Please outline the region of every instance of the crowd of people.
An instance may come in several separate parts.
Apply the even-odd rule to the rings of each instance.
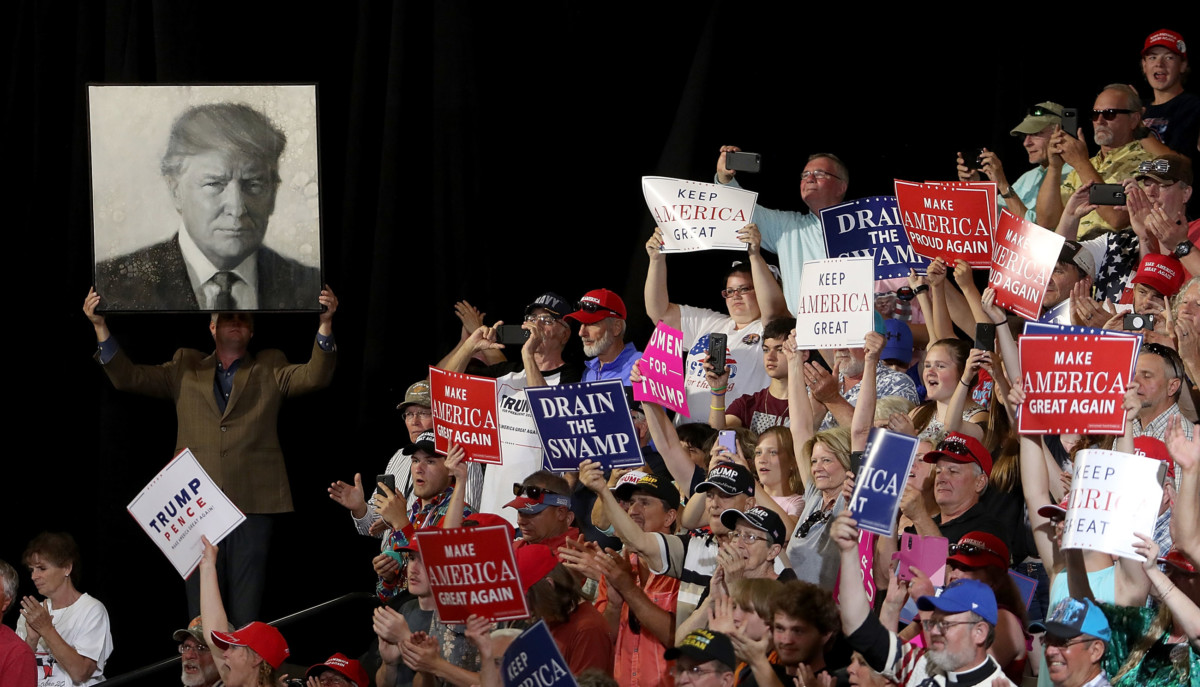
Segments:
[[[1090,114],[1097,153],[1091,157],[1082,127],[1066,131],[1063,106],[1038,102],[1015,127],[1033,167],[1011,183],[997,153],[985,149],[957,155],[957,179],[995,181],[999,206],[1065,237],[1042,304],[1041,322],[1139,332],[1144,340],[1123,400],[1125,427],[1122,435],[1018,435],[1017,411],[1025,397],[1017,345],[1023,320],[1000,308],[983,272],[936,258],[925,273],[876,282],[876,324],[861,347],[810,351],[795,321],[803,262],[826,257],[818,211],[846,200],[850,172],[834,153],[813,154],[800,177],[805,213],[759,208],[738,235],[748,250],[722,282],[723,314],[671,301],[661,229],[650,236],[644,296],[647,315],[684,333],[686,416],[629,396],[643,466],[608,470],[602,461],[583,460],[576,472],[544,470],[541,449],[530,445],[526,388],[602,380],[643,383],[639,351],[627,338],[626,301],[611,289],[592,290],[573,302],[549,291],[526,304],[520,328],[504,328],[464,301],[455,305],[463,335],[436,367],[497,379],[504,456],[501,466],[472,461],[463,446],[437,451],[429,380],[414,382],[398,407],[410,439],[385,466],[389,481],[365,485],[361,475],[331,483],[328,496],[347,510],[357,535],[379,538],[373,647],[345,647],[305,672],[307,687],[501,686],[505,648],[532,622],[544,620],[569,670],[580,684],[663,686],[995,685],[1031,682],[1058,687],[1200,684],[1200,342],[1200,220],[1188,223],[1193,158],[1200,149],[1200,98],[1183,90],[1189,56],[1180,34],[1161,29],[1146,38],[1141,63],[1154,100],[1145,106],[1134,88],[1117,83],[1101,90]],[[188,593],[194,621],[176,632],[184,686],[272,687],[287,681],[288,645],[279,630],[258,620],[271,515],[292,508],[274,425],[282,399],[328,385],[337,355],[331,326],[338,299],[327,286],[311,361],[292,365],[278,351],[248,352],[254,320],[242,312],[212,315],[213,355],[184,349],[165,365],[136,365],[124,355],[99,311],[104,294],[90,291],[83,308],[97,334],[97,359],[116,388],[171,400],[180,414],[180,438],[249,519],[218,547],[208,541]],[[16,598],[17,572],[0,561],[0,611],[20,607],[16,633],[0,625],[0,686],[81,687],[101,681],[113,644],[105,605],[75,587],[81,560],[71,535],[45,532],[30,542],[23,557],[40,597]],[[1129,543],[1144,560],[1061,546],[1076,455],[1089,447],[1157,458],[1168,466],[1155,526]],[[495,624],[475,614],[465,625],[441,621],[415,532],[425,529],[507,525],[531,618]],[[919,451],[902,493],[897,535],[863,540],[848,506],[857,464],[875,427],[917,438]],[[949,543],[944,585],[935,585],[933,571],[894,560],[905,534],[942,537]],[[1120,184],[1124,204],[1098,204],[1089,193],[1098,184]],[[717,157],[715,183],[738,185],[726,157],[738,147],[723,146]],[[977,347],[971,336],[978,324],[995,325],[995,351]],[[571,335],[578,334],[588,361],[581,367],[562,357]],[[716,333],[728,343],[724,361],[708,357]]]

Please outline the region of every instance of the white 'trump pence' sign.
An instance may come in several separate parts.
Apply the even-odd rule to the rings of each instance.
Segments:
[[[245,517],[212,480],[190,451],[185,448],[152,479],[136,498],[128,504],[127,510],[163,552],[181,575],[186,579],[199,564],[203,550],[201,535],[206,535],[214,545],[219,542],[244,521]]]

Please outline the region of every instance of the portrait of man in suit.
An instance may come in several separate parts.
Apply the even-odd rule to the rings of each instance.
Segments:
[[[242,102],[214,102],[189,106],[173,120],[159,170],[175,213],[175,231],[166,239],[96,262],[96,290],[104,296],[100,308],[107,311],[136,310],[176,311],[185,310],[233,311],[242,310],[317,310],[321,281],[320,268],[283,255],[265,245],[281,184],[280,162],[289,141],[285,133],[260,111]]]

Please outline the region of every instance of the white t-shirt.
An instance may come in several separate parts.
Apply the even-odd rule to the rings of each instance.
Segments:
[[[709,334],[724,333],[727,337],[726,366],[731,370],[725,400],[726,407],[739,396],[754,393],[769,386],[770,380],[763,366],[762,344],[763,322],[759,319],[740,329],[736,329],[734,321],[728,316],[710,310],[680,305],[681,328],[684,342],[689,342],[688,356],[684,373],[690,418],[677,417],[677,423],[707,422],[711,400],[710,389],[703,367],[708,357]]]
[[[527,375],[523,369],[497,378],[497,401],[499,434],[503,465],[488,464],[484,471],[483,488],[477,512],[499,514],[516,527],[516,510],[504,507],[513,500],[512,485],[521,483],[527,476],[542,469],[543,451],[524,389],[527,383]],[[561,377],[561,372],[543,376],[547,386],[558,385]]]
[[[44,638],[40,639],[35,650],[35,658],[37,663],[38,687],[84,687],[104,681],[103,668],[113,649],[108,614],[103,604],[84,592],[72,605],[59,609],[51,609],[50,614],[55,628],[66,643],[82,656],[96,660],[96,672],[84,682],[75,683],[50,653]],[[28,635],[25,618],[18,618],[16,633],[24,640]]]

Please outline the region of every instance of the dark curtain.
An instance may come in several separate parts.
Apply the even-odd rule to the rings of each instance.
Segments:
[[[721,0],[681,3],[251,2],[233,4],[113,1],[15,3],[8,12],[5,116],[9,257],[25,266],[7,274],[9,445],[0,474],[0,556],[22,570],[22,595],[33,592],[20,560],[25,543],[41,529],[71,530],[83,547],[83,588],[107,603],[116,645],[107,673],[112,676],[172,653],[171,631],[188,621],[182,583],[124,508],[171,455],[176,421],[170,404],[114,392],[93,360],[94,336],[79,310],[92,274],[86,83],[318,83],[319,91],[322,226],[325,276],[343,302],[335,321],[340,366],[332,389],[289,402],[279,423],[297,509],[276,527],[264,620],[373,584],[372,541],[354,535],[349,516],[324,493],[329,481],[377,474],[405,435],[394,407],[398,397],[458,340],[453,302],[466,297],[492,319],[519,320],[523,305],[547,289],[573,300],[589,289],[607,287],[622,292],[630,309],[632,338],[641,347],[652,325],[643,315],[644,241],[653,227],[638,185],[643,174],[710,180],[720,144],[763,153],[763,173],[742,180],[767,206],[799,210],[798,176],[810,152],[835,151],[852,169],[850,197],[890,193],[891,179],[951,179],[955,150],[985,145],[999,151],[1013,180],[1028,167],[1018,140],[1007,135],[1029,105],[1048,98],[1086,111],[1102,85],[1115,81],[1143,85],[1137,59],[1144,36],[1162,20],[1055,17],[1006,21],[920,9],[920,17],[832,4],[768,10]],[[135,361],[162,362],[179,346],[211,347],[204,315],[111,316],[111,328]],[[730,252],[671,258],[672,300],[716,308]],[[295,361],[308,356],[316,317],[279,314],[258,318],[255,346],[281,348]],[[336,650],[355,655],[365,647],[338,645],[338,628],[330,628],[328,645],[296,662],[315,662]]]

